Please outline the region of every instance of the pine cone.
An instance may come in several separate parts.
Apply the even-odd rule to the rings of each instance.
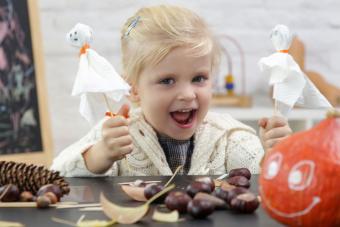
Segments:
[[[59,176],[59,172],[51,171],[41,166],[34,165],[32,164],[18,163],[10,161],[0,161],[0,186],[8,184],[14,184],[19,188],[20,192],[25,191],[30,191],[35,195],[39,188],[47,184],[54,184],[59,186],[61,190],[63,195],[68,194],[70,190],[68,182],[65,181],[63,177]]]

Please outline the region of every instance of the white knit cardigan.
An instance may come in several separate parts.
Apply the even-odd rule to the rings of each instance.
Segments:
[[[259,173],[259,163],[264,153],[264,151],[259,139],[256,135],[255,130],[234,119],[227,114],[218,114],[209,112],[204,120],[195,133],[194,140],[194,148],[191,160],[191,165],[188,175],[217,175],[225,173],[234,168],[245,167],[249,168],[252,173]],[[129,129],[133,141],[134,149],[126,158],[115,162],[109,170],[103,175],[114,176],[138,176],[172,175],[172,172],[166,160],[165,154],[160,145],[156,133],[152,128],[145,120],[140,110],[136,110],[130,114],[131,122]],[[60,171],[61,175],[66,177],[81,176],[99,176],[101,175],[91,173],[86,167],[82,154],[101,139],[101,129],[105,118],[88,133],[88,134],[78,141],[64,150],[55,158],[51,167],[52,170]]]

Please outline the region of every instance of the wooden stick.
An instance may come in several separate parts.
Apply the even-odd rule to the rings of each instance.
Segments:
[[[0,202],[0,208],[24,208],[35,207],[37,206],[36,202]],[[56,204],[51,204],[50,207],[56,207],[62,205],[74,205],[79,204],[76,202],[60,202]]]
[[[143,182],[147,184],[152,183],[159,183],[162,181],[156,180],[152,181],[145,181]],[[133,182],[122,182],[117,184],[121,185],[129,185],[135,183]]]
[[[279,114],[278,115],[279,112],[278,107],[278,103],[276,99],[275,98],[274,105],[274,116],[278,116]]]
[[[230,174],[228,173],[224,173],[226,174],[223,174],[216,178],[215,180],[221,180],[225,178]]]
[[[79,209],[79,211],[101,211],[104,209],[101,207],[87,207]]]
[[[89,203],[87,204],[77,204],[71,205],[73,204],[67,205],[60,205],[56,207],[58,209],[77,208],[89,207],[93,207],[100,206],[100,203]]]
[[[114,117],[113,114],[112,110],[110,106],[106,95],[105,94],[104,92],[103,94],[104,98],[106,105],[106,106],[108,109],[111,115],[111,117]]]
[[[74,223],[64,219],[53,217],[51,218],[53,222],[54,220],[55,222],[71,226],[73,226],[77,227],[77,223]]]

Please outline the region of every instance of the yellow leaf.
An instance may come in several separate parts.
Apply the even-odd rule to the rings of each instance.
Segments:
[[[78,227],[107,227],[111,226],[116,222],[114,221],[108,221],[92,220],[88,220],[86,221],[82,221],[78,223],[77,224]]]
[[[161,222],[178,222],[179,220],[179,214],[177,210],[175,210],[171,212],[161,212],[157,210],[155,210],[152,217],[153,220]]]
[[[24,225],[20,223],[16,222],[1,221],[0,222],[0,227],[24,227]]]

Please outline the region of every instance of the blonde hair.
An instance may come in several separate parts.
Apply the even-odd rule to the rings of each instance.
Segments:
[[[203,56],[211,53],[213,70],[217,68],[220,58],[220,49],[217,41],[202,18],[188,9],[176,6],[162,5],[143,8],[137,11],[135,15],[129,18],[124,25],[121,31],[121,42],[123,75],[128,82],[132,84],[137,83],[140,74],[146,66],[152,66],[158,63],[172,50],[177,47],[187,47],[191,54],[195,57]]]

